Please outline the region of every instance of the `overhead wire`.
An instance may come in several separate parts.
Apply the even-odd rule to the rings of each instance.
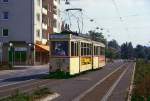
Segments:
[[[121,16],[119,8],[115,0],[112,0],[112,2],[116,10],[117,15],[119,16],[120,22],[121,22],[124,29],[128,34],[128,30],[129,31],[127,26],[125,26],[125,22],[122,16]]]

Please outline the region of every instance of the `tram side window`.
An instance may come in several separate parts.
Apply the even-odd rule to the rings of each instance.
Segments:
[[[98,55],[98,46],[94,46],[94,55]]]
[[[90,55],[90,46],[89,45],[91,44],[87,44],[87,55]]]
[[[94,56],[96,53],[96,46],[94,46]]]
[[[81,56],[85,55],[84,54],[84,47],[82,42],[81,44]]]
[[[83,43],[82,41],[81,46],[81,56],[87,56],[91,55],[91,44],[87,43]]]
[[[84,52],[84,56],[88,55],[87,54],[87,43],[84,43],[84,50],[83,48]]]
[[[89,55],[92,55],[92,46],[93,45],[89,44]]]
[[[101,49],[99,45],[98,50],[98,55],[101,55],[101,50],[100,52]]]
[[[71,42],[71,56],[78,56],[78,43],[76,42]]]
[[[101,55],[105,55],[105,48],[101,47]]]
[[[52,48],[51,53],[52,56],[68,56],[68,41],[55,41],[51,42],[52,47],[51,45]]]

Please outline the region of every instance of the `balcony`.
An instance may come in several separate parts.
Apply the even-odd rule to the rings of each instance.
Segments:
[[[55,33],[59,32],[58,31],[58,30],[55,26],[53,29],[54,34]]]
[[[55,14],[53,14],[54,19],[58,19],[58,16]]]
[[[58,6],[58,2],[56,0],[52,0],[54,1],[54,5],[57,6]]]
[[[47,30],[48,26],[47,28],[47,24],[43,23],[42,24],[42,29]]]
[[[47,39],[42,39],[42,44],[46,45],[47,41]]]
[[[42,13],[46,15],[47,15],[48,12],[46,8],[42,8]]]

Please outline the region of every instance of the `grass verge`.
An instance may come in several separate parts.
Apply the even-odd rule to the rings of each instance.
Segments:
[[[15,94],[11,95],[11,96],[0,100],[1,101],[35,101],[39,99],[43,98],[53,93],[51,92],[50,92],[48,88],[39,88],[39,89],[35,91],[31,94],[23,93],[21,93],[17,90]]]
[[[135,71],[134,86],[132,97],[131,101],[150,101],[150,63],[142,61],[137,61],[136,69]]]

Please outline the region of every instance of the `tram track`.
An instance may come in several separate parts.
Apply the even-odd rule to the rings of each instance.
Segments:
[[[105,95],[106,96],[102,96],[104,97],[100,100],[103,101],[107,101],[108,99],[111,95],[113,91],[116,87],[119,82],[125,74],[127,71],[129,67],[129,65],[122,73],[119,77],[113,84],[111,87]]]
[[[120,67],[116,69],[112,72],[110,73],[101,80],[98,82],[93,86],[89,89],[73,100],[74,101],[100,101],[100,99],[104,99],[108,97],[109,94],[108,93],[111,87],[113,88],[113,85],[114,83],[114,87],[116,84],[115,85],[114,82],[118,81],[116,80],[120,81],[118,79],[120,76],[120,80],[123,75],[127,71],[129,66],[128,65],[127,63],[124,64],[120,66]],[[105,98],[102,97],[106,96],[105,97]],[[102,100],[105,101],[107,100]],[[108,95],[105,95],[106,94]]]

